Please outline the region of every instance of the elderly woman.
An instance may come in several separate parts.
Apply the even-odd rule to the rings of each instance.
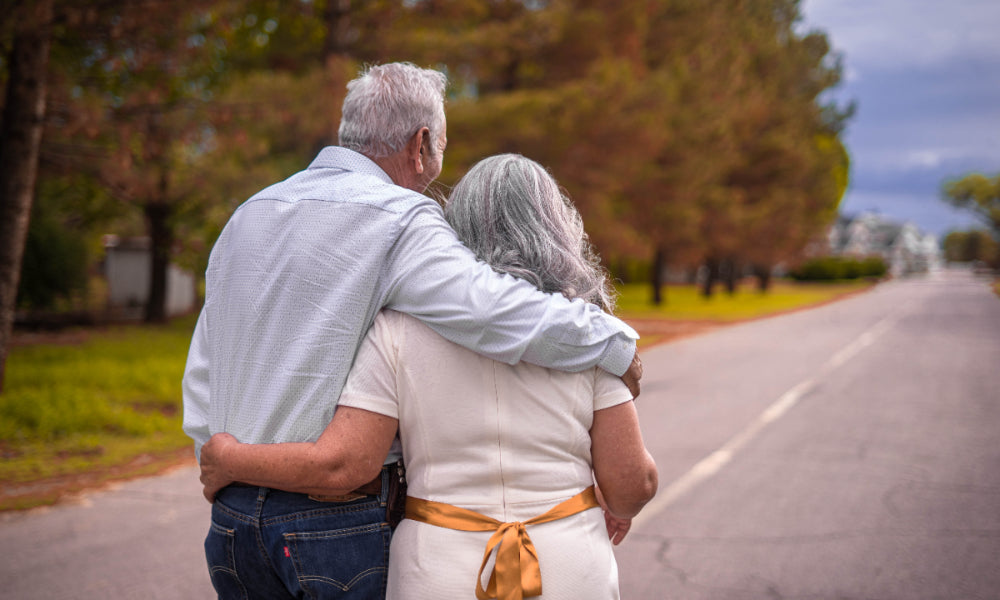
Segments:
[[[394,311],[380,313],[359,351],[331,424],[315,444],[242,445],[226,434],[217,435],[201,451],[206,497],[233,481],[316,494],[342,494],[377,473],[397,433],[407,465],[408,494],[405,517],[392,538],[387,598],[395,599],[523,597],[598,599],[618,598],[617,566],[611,547],[627,533],[630,520],[656,492],[657,470],[643,443],[632,398],[622,381],[598,368],[571,374],[524,363],[509,365],[486,358],[442,338],[418,320]],[[475,165],[454,189],[444,213],[462,241],[495,270],[532,282],[541,289],[613,309],[612,293],[584,232],[580,216],[544,168],[523,156],[508,154],[488,158]]]

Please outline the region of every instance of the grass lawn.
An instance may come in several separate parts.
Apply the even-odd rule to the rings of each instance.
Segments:
[[[53,503],[64,494],[115,479],[154,473],[182,460],[192,460],[191,442],[181,431],[182,407],[180,384],[195,317],[191,315],[164,326],[130,326],[69,332],[12,348],[7,361],[5,389],[0,400],[0,511]],[[666,291],[666,303],[659,307],[649,306],[649,287],[642,285],[623,286],[618,313],[638,328],[646,345],[671,339],[681,327],[688,334],[705,325],[730,323],[821,303],[871,286],[867,283],[804,285],[777,282],[770,294],[760,294],[747,288],[730,297],[723,292],[706,301],[692,286],[670,286]]]
[[[617,312],[627,319],[661,319],[681,321],[695,320],[725,323],[762,317],[822,303],[868,288],[873,284],[862,281],[826,284],[796,283],[780,281],[774,284],[768,293],[761,293],[747,285],[738,288],[735,294],[730,295],[718,287],[712,297],[705,299],[694,286],[668,286],[663,288],[663,302],[659,307],[651,304],[651,288],[644,284],[631,284],[621,286]]]
[[[662,289],[663,301],[660,306],[651,305],[651,287],[643,284],[621,285],[617,314],[632,325],[641,335],[639,342],[640,349],[728,324],[777,314],[827,302],[870,288],[871,282],[853,282],[816,284],[776,281],[768,293],[762,294],[749,285],[740,286],[732,296],[718,288],[712,297],[705,299],[695,286],[667,286]]]
[[[54,502],[62,493],[112,479],[156,472],[191,451],[190,441],[181,430],[182,408],[180,384],[195,317],[187,317],[163,326],[130,326],[68,332],[51,343],[13,346],[8,356],[4,391],[0,399],[0,510]]]

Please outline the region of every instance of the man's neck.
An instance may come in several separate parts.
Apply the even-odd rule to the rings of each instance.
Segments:
[[[398,152],[386,157],[376,158],[367,156],[380,167],[390,178],[398,186],[422,193],[426,186],[423,183],[419,174],[415,172],[413,167],[408,161],[405,152]]]

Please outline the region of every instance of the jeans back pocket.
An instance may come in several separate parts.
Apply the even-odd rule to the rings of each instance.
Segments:
[[[392,530],[384,523],[374,523],[361,526],[324,531],[290,532],[284,534],[289,556],[293,563],[297,580],[302,589],[310,598],[339,600],[379,598],[384,597],[388,571],[388,550]]]
[[[236,560],[235,545],[236,541],[235,530],[226,528],[220,525],[213,520],[205,541],[205,552],[212,584],[220,598],[248,598],[245,587],[239,577],[236,566]]]

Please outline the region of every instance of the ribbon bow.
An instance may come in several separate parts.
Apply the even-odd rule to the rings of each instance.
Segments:
[[[542,592],[540,568],[536,550],[526,530],[525,525],[539,524],[567,517],[599,505],[592,485],[543,514],[523,522],[512,522],[504,523],[476,512],[444,503],[409,497],[406,502],[406,518],[434,525],[462,531],[495,531],[487,543],[482,564],[477,577],[476,596],[478,600],[521,600],[525,597],[539,596]],[[482,576],[490,557],[496,551],[496,560],[485,590],[482,586]]]

